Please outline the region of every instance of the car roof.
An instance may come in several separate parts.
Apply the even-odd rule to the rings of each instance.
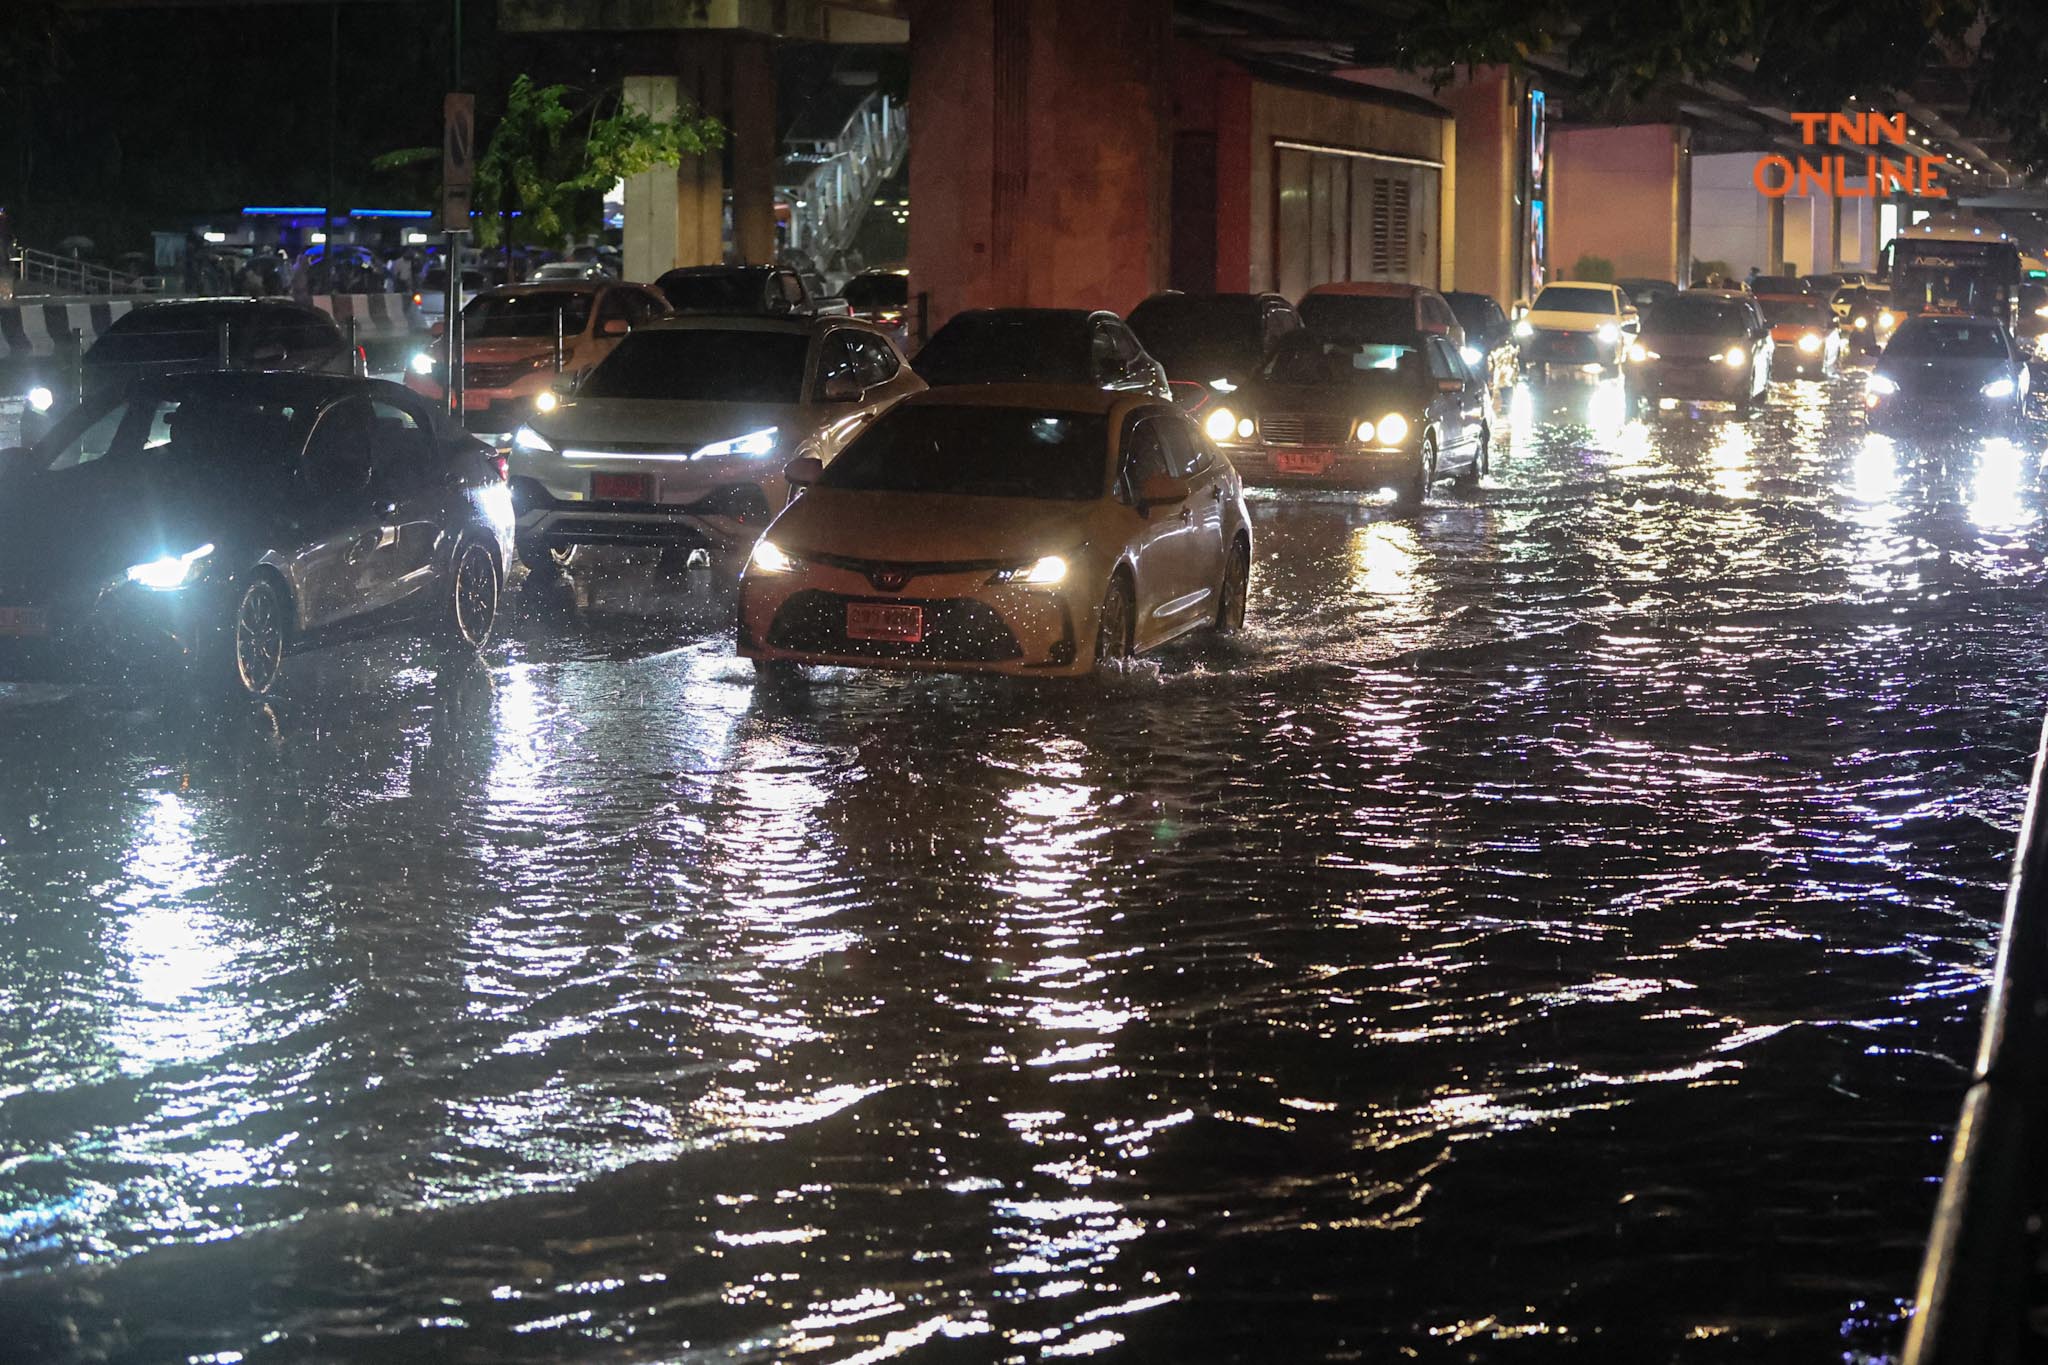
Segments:
[[[775,272],[777,267],[761,265],[734,264],[730,265],[708,265],[677,267],[663,272],[660,278],[762,275]]]
[[[1171,407],[1169,403],[1151,394],[1109,390],[1090,385],[1062,384],[1003,383],[942,386],[914,393],[903,399],[900,406],[953,406],[1044,409],[1081,414],[1107,415],[1126,407],[1149,406]]]
[[[885,335],[884,331],[858,319],[833,315],[795,315],[732,313],[684,313],[650,320],[636,328],[634,332],[704,330],[765,332],[807,336],[827,327],[845,327],[877,335]]]
[[[1616,284],[1603,281],[1568,280],[1554,280],[1544,285],[1542,289],[1559,288],[1577,288],[1615,291],[1619,289]]]
[[[529,295],[557,295],[593,294],[618,282],[605,279],[566,279],[533,280],[510,284],[492,286],[479,292],[478,297],[515,297]]]
[[[1117,315],[1107,310],[1070,308],[1032,307],[1019,306],[967,309],[956,313],[948,323],[962,319],[998,320],[1069,319],[1090,319],[1106,316],[1114,319]]]
[[[1410,283],[1374,281],[1335,281],[1316,285],[1307,290],[1303,297],[1332,296],[1416,297],[1438,292],[1430,286]]]
[[[134,380],[132,386],[207,396],[269,398],[298,396],[306,400],[324,402],[358,393],[375,398],[399,397],[410,407],[432,406],[403,386],[392,381],[313,372],[229,370],[149,376]]]
[[[254,298],[243,296],[218,296],[212,297],[186,298],[150,301],[141,303],[129,310],[130,314],[179,310],[192,311],[231,309],[241,310],[262,308],[281,309],[303,312],[321,312],[310,305],[293,298],[276,296]]]

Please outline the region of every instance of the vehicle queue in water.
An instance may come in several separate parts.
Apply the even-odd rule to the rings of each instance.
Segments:
[[[483,289],[464,307],[463,420],[447,415],[448,344],[439,334],[406,361],[402,385],[370,378],[326,315],[280,300],[167,301],[123,314],[84,357],[76,404],[36,403],[34,443],[0,453],[0,676],[76,678],[172,661],[201,688],[263,695],[295,650],[385,627],[413,630],[473,651],[489,642],[513,570],[560,575],[590,546],[642,547],[737,578],[735,649],[770,680],[816,665],[1059,676],[1093,673],[1193,632],[1243,630],[1256,554],[1244,488],[1391,491],[1409,511],[1425,507],[1440,480],[1475,484],[1498,456],[1506,391],[1559,367],[1620,378],[1627,411],[1650,420],[1717,404],[1747,416],[1780,378],[1828,379],[1881,346],[1864,398],[1872,431],[2027,426],[2028,361],[2007,305],[2019,302],[2016,250],[1939,272],[1937,247],[1900,246],[1900,277],[1882,305],[1861,279],[1760,277],[1747,287],[1683,289],[1661,280],[1550,282],[1512,316],[1493,298],[1399,282],[1332,282],[1291,303],[1277,294],[1153,295],[1130,313],[1018,307],[961,312],[907,357],[901,275],[853,300],[816,301],[798,276],[767,266],[676,270],[650,286],[580,276]],[[1926,292],[1909,311],[1899,284]]]

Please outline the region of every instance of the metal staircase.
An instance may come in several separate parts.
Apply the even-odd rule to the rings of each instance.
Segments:
[[[878,189],[900,170],[909,145],[905,105],[881,92],[871,92],[862,100],[835,135],[789,140],[785,168],[803,173],[779,189],[790,206],[788,248],[805,253],[822,266],[851,248]]]

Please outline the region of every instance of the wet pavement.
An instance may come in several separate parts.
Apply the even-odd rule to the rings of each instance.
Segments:
[[[1515,434],[1480,488],[1443,487],[1422,515],[1343,498],[1261,498],[1250,638],[1175,652],[1103,687],[826,673],[791,695],[760,693],[728,653],[729,591],[622,558],[520,590],[506,637],[478,667],[391,642],[296,658],[274,703],[193,719],[117,692],[0,689],[0,1358],[61,1361],[994,1360],[1866,1360],[1894,1352],[1970,1050],[2044,685],[2041,457],[2004,441],[1907,448],[1861,435],[1854,381],[1781,387],[1757,418],[1622,424],[1616,385],[1563,376],[1514,397]]]

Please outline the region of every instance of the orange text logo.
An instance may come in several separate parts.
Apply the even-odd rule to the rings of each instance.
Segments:
[[[1878,149],[1888,144],[1902,149],[1896,158],[1879,151],[1794,158],[1773,154],[1760,158],[1752,174],[1757,191],[1768,197],[1822,193],[1844,198],[1883,197],[1896,193],[1919,197],[1948,198],[1948,187],[1938,181],[1946,163],[1942,156],[1906,155],[1907,129],[1906,115],[1819,113],[1792,113],[1805,145]]]

